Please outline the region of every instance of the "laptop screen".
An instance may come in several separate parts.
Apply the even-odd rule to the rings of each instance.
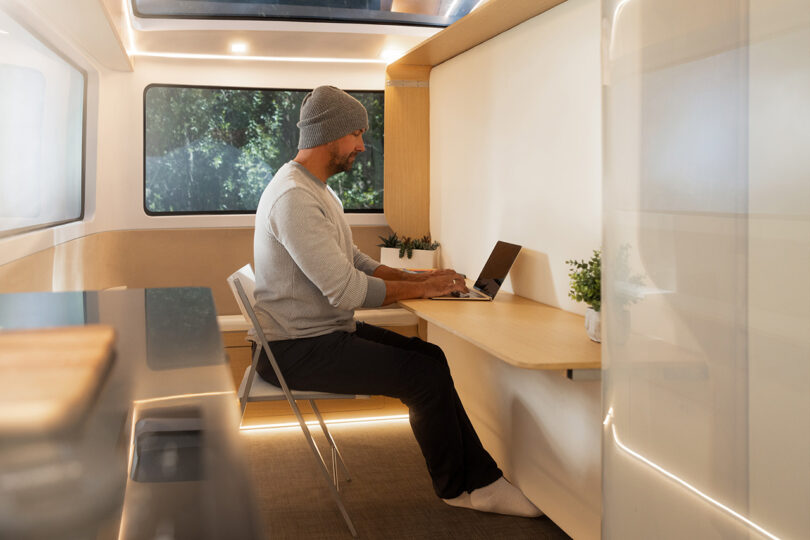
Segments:
[[[498,241],[477,280],[474,286],[475,288],[493,298],[494,298],[505,279],[521,248],[521,246],[500,241]]]

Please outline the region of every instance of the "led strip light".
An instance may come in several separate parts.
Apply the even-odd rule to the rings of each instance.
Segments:
[[[406,414],[372,417],[348,418],[325,420],[326,425],[347,425],[377,423],[395,423],[408,420],[409,416]],[[285,423],[252,425],[240,427],[240,430],[245,432],[254,431],[279,429],[300,428],[298,422],[287,422]],[[314,420],[306,422],[307,426],[314,427],[319,425],[318,421]]]
[[[612,435],[617,446],[626,453],[662,474],[714,506],[770,539],[777,540],[781,540],[779,538],[762,527],[731,508],[714,499],[674,474],[623,444],[617,434],[615,425],[611,421],[613,417],[613,408],[611,407],[608,412],[603,423],[606,427],[610,424]]]

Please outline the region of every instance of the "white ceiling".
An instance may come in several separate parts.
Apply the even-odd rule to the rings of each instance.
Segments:
[[[126,55],[136,62],[139,56],[180,56],[191,58],[212,58],[233,57],[303,61],[318,59],[341,61],[387,63],[439,31],[439,28],[369,24],[236,20],[136,18],[133,14],[129,0],[82,0],[83,9],[87,9],[87,4],[95,2],[99,11],[105,12],[119,38]],[[246,51],[241,53],[232,53],[231,46],[237,42],[244,44]]]

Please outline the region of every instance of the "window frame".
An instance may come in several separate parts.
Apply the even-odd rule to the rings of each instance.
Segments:
[[[270,91],[312,92],[312,89],[292,88],[275,88],[232,86],[150,83],[144,87],[142,98],[143,102],[142,141],[142,174],[143,178],[142,189],[142,205],[144,213],[149,217],[196,216],[219,215],[255,215],[257,211],[231,210],[211,210],[189,211],[157,212],[149,210],[147,206],[146,195],[146,123],[147,119],[146,106],[146,97],[148,90],[154,87],[167,88],[181,88],[227,90]],[[384,208],[376,209],[344,209],[344,214],[384,214]],[[346,93],[357,92],[372,92],[382,94],[384,99],[385,90],[372,90],[364,89],[360,90],[350,89],[344,89]],[[384,131],[381,139],[384,141]],[[295,156],[290,156],[290,161]]]
[[[4,230],[0,230],[0,238],[6,238],[27,233],[56,227],[70,223],[83,221],[85,217],[86,205],[86,176],[87,132],[87,111],[89,75],[87,71],[60,50],[49,40],[40,33],[29,27],[18,22],[20,26],[40,43],[80,74],[83,81],[82,104],[81,145],[81,161],[80,172],[81,176],[80,187],[80,211],[77,217]]]

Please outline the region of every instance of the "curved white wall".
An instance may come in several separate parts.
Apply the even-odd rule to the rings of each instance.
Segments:
[[[215,227],[248,227],[253,225],[253,216],[190,216],[148,217],[143,209],[143,92],[145,87],[153,83],[233,86],[267,88],[306,88],[324,84],[359,90],[382,90],[384,86],[384,64],[352,64],[224,61],[204,60],[196,61],[136,57],[134,72],[113,71],[102,66],[61,31],[59,21],[47,19],[48,15],[14,0],[3,0],[3,5],[14,17],[88,73],[87,126],[85,180],[85,220],[79,222],[0,239],[0,265],[75,238],[107,230]],[[385,224],[382,214],[349,215],[351,224]]]
[[[598,1],[570,0],[433,69],[430,76],[431,140],[431,235],[443,245],[443,263],[475,278],[497,239],[525,246],[510,275],[512,287],[517,294],[582,314],[586,308],[568,299],[568,269],[564,260],[587,258],[601,245],[601,187],[600,26]]]

